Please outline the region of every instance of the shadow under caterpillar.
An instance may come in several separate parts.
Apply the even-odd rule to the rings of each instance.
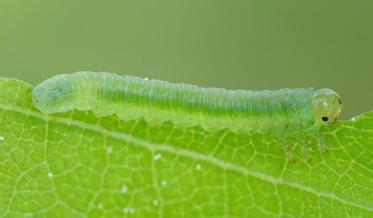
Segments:
[[[311,88],[305,89],[288,89],[255,91],[243,90],[228,90],[220,88],[205,88],[187,84],[179,84],[156,80],[152,80],[131,76],[123,76],[111,73],[85,72],[76,72],[76,73],[58,75],[48,79],[35,87],[32,92],[34,105],[44,113],[56,113],[69,111],[74,109],[83,110],[90,110],[98,117],[115,114],[122,120],[136,119],[141,117],[150,123],[160,123],[166,121],[172,121],[176,126],[189,127],[198,125],[209,131],[217,131],[226,128],[236,133],[244,133],[255,132],[272,134],[280,140],[290,156],[290,148],[287,138],[295,139],[300,146],[304,156],[307,160],[309,156],[308,150],[307,137],[314,139],[322,150],[326,150],[320,129],[321,125],[330,125],[335,123],[342,109],[340,97],[335,91],[328,89],[315,90]]]

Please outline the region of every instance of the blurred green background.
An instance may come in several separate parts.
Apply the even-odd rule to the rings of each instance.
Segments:
[[[81,70],[104,71],[143,76],[176,82],[184,82],[204,86],[213,86],[234,89],[274,89],[286,87],[326,87],[334,89],[341,94],[345,107],[343,117],[348,118],[361,112],[373,109],[373,0],[331,0],[327,1],[271,0],[252,1],[184,0],[126,0],[107,1],[91,0],[87,1],[53,0],[0,0],[0,77],[14,77],[35,84],[55,74],[72,72]]]

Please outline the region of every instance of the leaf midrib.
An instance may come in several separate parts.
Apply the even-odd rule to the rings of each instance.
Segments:
[[[204,161],[226,170],[229,170],[240,173],[246,176],[250,176],[275,185],[284,185],[306,192],[310,193],[319,197],[324,197],[343,204],[368,211],[373,213],[373,208],[358,203],[341,197],[333,193],[321,191],[311,187],[280,178],[276,178],[272,176],[245,168],[241,166],[226,162],[220,159],[202,154],[197,152],[174,146],[167,144],[163,144],[151,143],[145,140],[120,132],[109,130],[98,125],[91,124],[81,121],[60,117],[54,117],[42,114],[23,107],[0,104],[0,108],[9,111],[20,113],[27,116],[31,116],[48,122],[52,121],[58,123],[75,126],[75,127],[100,133],[113,138],[136,144],[152,151],[162,151],[179,155],[196,160]]]

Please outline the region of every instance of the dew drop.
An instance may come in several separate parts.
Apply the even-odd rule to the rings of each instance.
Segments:
[[[155,199],[153,201],[153,205],[155,206],[159,205],[159,201]]]
[[[4,136],[0,136],[0,141],[2,141],[6,138]]]
[[[166,180],[162,180],[161,183],[162,186],[166,186],[167,185],[167,181]]]
[[[123,211],[124,213],[128,213],[129,212],[129,208],[127,207],[123,209]]]
[[[161,154],[157,153],[159,154],[154,155],[154,160],[160,160],[162,158]]]
[[[125,207],[123,210],[124,213],[129,213],[134,214],[135,213],[135,209],[131,207]]]
[[[112,153],[112,151],[113,151],[111,146],[110,146],[106,148],[107,153]]]
[[[49,172],[48,175],[49,178],[52,178],[54,176],[52,172]]]
[[[122,185],[121,192],[123,193],[127,193],[128,191],[128,187],[124,185],[123,187]]]
[[[201,169],[201,165],[199,164],[196,165],[196,170],[199,171]]]

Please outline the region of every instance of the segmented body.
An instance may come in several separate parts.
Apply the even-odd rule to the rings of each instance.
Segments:
[[[113,114],[124,120],[142,118],[151,123],[157,123],[169,121],[180,127],[200,126],[209,131],[216,131],[226,128],[238,133],[257,132],[268,132],[278,134],[294,131],[313,131],[315,127],[315,118],[311,106],[312,98],[315,92],[313,88],[305,89],[282,89],[274,91],[268,91],[229,90],[218,88],[204,88],[186,84],[178,84],[157,80],[151,80],[130,76],[122,76],[110,73],[82,72],[60,75],[46,81],[34,89],[55,91],[55,98],[41,99],[37,101],[52,101],[50,102],[40,102],[45,106],[39,108],[45,112],[62,112],[76,108],[80,110],[91,110],[98,116],[105,116]],[[56,98],[63,95],[70,96],[60,107],[56,107]],[[57,91],[50,87],[59,84]],[[54,105],[49,109],[47,105]]]

